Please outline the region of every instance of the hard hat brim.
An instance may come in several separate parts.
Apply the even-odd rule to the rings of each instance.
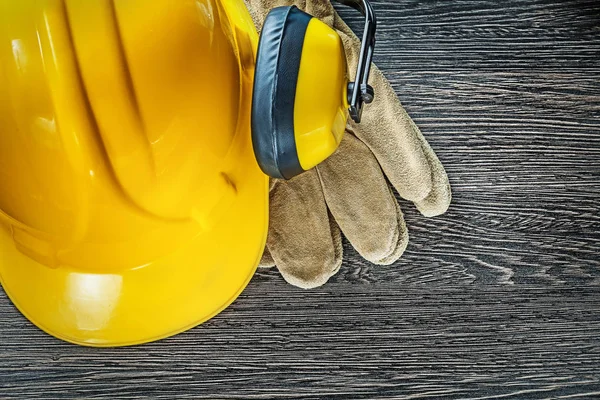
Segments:
[[[111,273],[91,273],[65,266],[54,269],[45,266],[24,255],[15,246],[9,225],[0,222],[0,282],[16,307],[35,325],[52,336],[75,344],[96,347],[112,347],[136,345],[166,338],[190,329],[212,318],[232,303],[249,283],[257,267],[266,241],[268,213],[268,183],[266,178],[237,198],[230,211],[208,235],[200,235],[181,247],[178,251],[142,267]]]

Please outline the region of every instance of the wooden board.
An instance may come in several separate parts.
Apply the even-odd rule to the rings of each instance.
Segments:
[[[0,308],[0,347],[2,354],[0,369],[2,397],[81,397],[132,398],[143,395],[158,398],[247,399],[287,398],[291,399],[452,398],[486,398],[537,399],[567,396],[590,398],[600,397],[598,367],[600,363],[600,289],[595,287],[577,288],[550,288],[506,286],[435,288],[426,285],[376,284],[335,284],[310,292],[292,288],[275,277],[258,278],[233,306],[203,326],[165,341],[128,349],[91,349],[69,345],[50,338],[33,328],[2,301]]]
[[[408,202],[401,201],[412,238],[404,258],[390,268],[368,265],[345,243],[346,260],[340,273],[323,288],[307,292],[285,284],[274,269],[260,271],[242,296],[226,312],[204,325],[167,341],[126,349],[87,349],[60,342],[39,331],[19,314],[0,290],[0,398],[151,398],[255,399],[280,398],[298,399],[450,398],[491,399],[600,398],[600,4],[595,1],[428,1],[372,0],[380,19],[376,60],[446,166],[453,186],[454,202],[448,214],[431,220],[421,217]],[[361,21],[354,12],[339,8],[358,31]]]

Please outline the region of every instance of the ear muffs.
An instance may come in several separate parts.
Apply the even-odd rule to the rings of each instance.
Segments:
[[[303,46],[305,36],[311,16],[294,7],[280,7],[272,10],[265,19],[259,44],[255,74],[252,111],[252,134],[254,149],[260,168],[269,176],[282,179],[289,179],[303,172],[297,153],[294,126],[294,105]]]
[[[368,0],[337,0],[362,12],[366,20],[360,59],[355,82],[348,82],[345,57],[341,40],[335,31],[317,19],[293,6],[273,8],[264,22],[258,49],[255,73],[252,109],[252,137],[255,156],[262,171],[273,178],[290,179],[315,166],[334,152],[342,138],[349,113],[356,122],[360,122],[363,103],[372,102],[374,92],[367,82],[374,48],[375,17]]]

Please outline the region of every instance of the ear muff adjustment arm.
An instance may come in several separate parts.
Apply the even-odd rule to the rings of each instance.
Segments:
[[[358,104],[369,104],[373,102],[375,95],[374,89],[368,84],[360,87],[358,91],[359,91]],[[348,104],[352,104],[353,99],[356,85],[355,82],[349,82],[348,84],[347,97]],[[357,111],[354,114],[351,106],[350,111],[352,118],[358,123],[362,122],[359,114],[362,114],[362,106],[359,111],[359,105],[353,109]]]
[[[368,0],[335,0],[340,3],[351,7],[362,13],[365,18],[365,22],[360,54],[357,69],[355,81],[348,84],[348,94],[349,112],[352,119],[357,123],[361,122],[363,107],[365,103],[370,104],[374,99],[375,94],[373,89],[368,83],[375,44],[375,35],[377,22],[373,8]]]

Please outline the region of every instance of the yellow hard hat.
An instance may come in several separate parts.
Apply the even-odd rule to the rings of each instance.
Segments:
[[[257,33],[241,1],[134,1],[44,0],[40,1],[0,1],[0,276],[3,287],[18,309],[44,331],[67,341],[92,346],[130,345],[155,340],[181,332],[209,319],[232,302],[246,286],[256,268],[266,240],[268,181],[255,162],[250,135],[250,116],[254,55]]]
[[[242,0],[137,0],[109,1],[69,0],[0,1],[0,282],[17,308],[38,327],[63,340],[88,346],[125,346],[161,339],[198,325],[224,309],[240,294],[254,273],[265,245],[268,219],[268,176],[289,178],[316,165],[335,150],[344,132],[348,108],[352,117],[359,122],[363,103],[373,96],[367,82],[373,46],[374,18],[367,0],[339,0],[362,11],[368,17],[356,83],[348,83],[341,39],[331,28],[293,7],[276,8],[266,20],[261,42]]]

